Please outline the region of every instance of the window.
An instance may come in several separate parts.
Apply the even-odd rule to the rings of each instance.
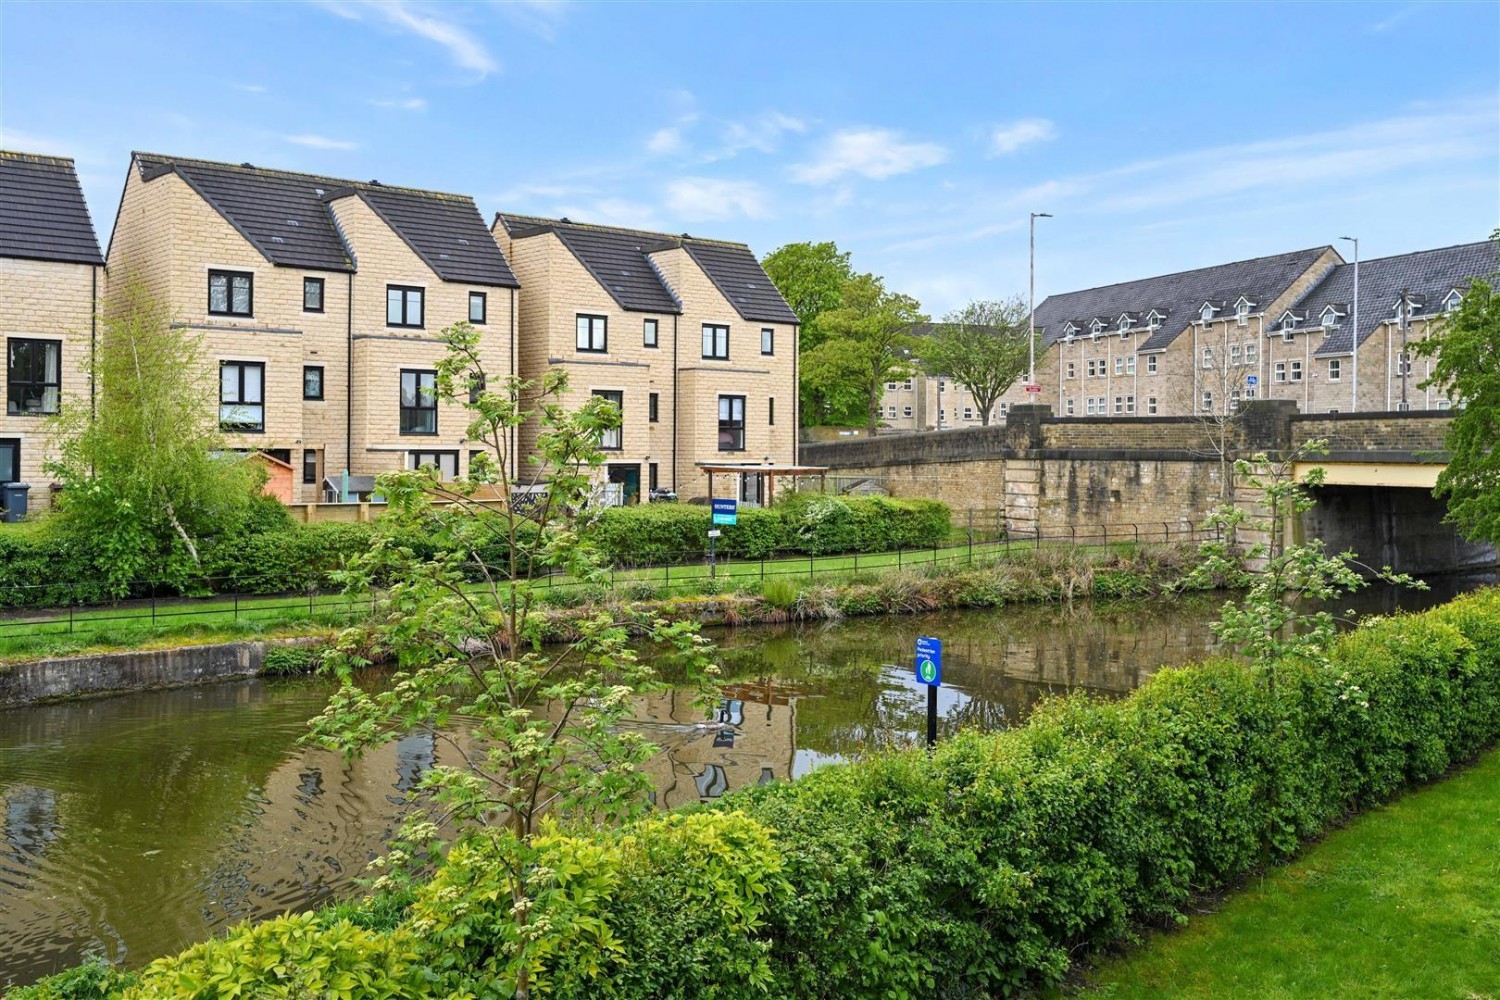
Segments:
[[[1075,415],[1075,401],[1071,398],[1065,399],[1065,413],[1067,416],[1071,416]]]
[[[1295,331],[1287,327],[1283,334],[1283,339],[1284,343],[1289,344],[1295,343]]]
[[[1091,378],[1096,376],[1098,373],[1098,362],[1091,358],[1087,363],[1087,376]]]
[[[1215,310],[1213,306],[1209,304],[1205,304],[1200,311],[1200,318],[1205,324],[1212,320]]]
[[[20,461],[20,440],[15,438],[0,439],[0,483],[19,481],[21,476]]]
[[[1273,366],[1273,378],[1276,383],[1284,383],[1286,380],[1286,362],[1275,362]]]
[[[972,420],[974,416],[973,409],[972,407],[964,407],[963,412],[963,418],[966,420]]]
[[[1208,369],[1213,367],[1214,356],[1212,347],[1203,347],[1202,352],[1201,368]]]
[[[387,285],[387,326],[422,328],[424,324],[423,313],[424,290],[418,287]]]
[[[1125,374],[1134,376],[1136,373],[1136,357],[1132,354],[1125,359]]]
[[[729,359],[729,327],[725,325],[704,324],[702,328],[702,358],[707,359]]]
[[[307,484],[316,484],[318,480],[318,470],[317,451],[313,449],[305,449],[303,453],[302,472],[302,483]]]
[[[1076,363],[1071,361],[1066,362],[1066,378],[1073,379],[1076,377]]]
[[[648,422],[655,423],[659,422],[659,394],[655,392],[651,392],[648,396]]]
[[[1327,377],[1328,381],[1341,381],[1341,359],[1329,359]]]
[[[1444,300],[1443,306],[1444,312],[1449,312],[1456,311],[1460,306],[1462,297],[1457,290],[1452,290]]]
[[[303,373],[303,400],[324,400],[324,368],[320,366],[304,366]]]
[[[998,410],[999,416],[1004,417],[1008,416],[1010,404],[1009,402],[1001,402],[998,406]]]
[[[580,352],[603,353],[607,352],[607,317],[599,315],[576,314],[576,350]]]
[[[760,350],[762,355],[774,355],[774,336],[775,332],[773,328],[762,328],[761,333],[761,345]]]
[[[1301,361],[1294,360],[1290,362],[1290,382],[1298,382],[1302,381],[1303,373],[1303,366]]]
[[[896,418],[897,414],[897,407],[893,405],[887,407],[887,416],[890,420]]]
[[[1146,403],[1146,411],[1148,415],[1157,415],[1158,411],[1157,396],[1148,396]]]
[[[1256,344],[1252,342],[1244,345],[1244,363],[1247,365],[1253,365],[1257,363],[1257,357],[1258,349]]]
[[[1146,361],[1147,362],[1146,369],[1148,375],[1153,375],[1157,374],[1158,368],[1158,355],[1153,354],[1147,356]]]
[[[910,391],[913,387],[913,380],[909,378],[903,382],[902,389]]]
[[[1213,392],[1206,390],[1202,393],[1201,408],[1204,412],[1211,412],[1213,408]]]
[[[253,316],[253,275],[249,273],[217,270],[209,270],[209,314],[214,315]]]
[[[1123,334],[1131,328],[1131,323],[1129,317],[1122,315],[1118,323],[1118,330]]]
[[[1230,346],[1229,353],[1229,364],[1232,366],[1239,366],[1241,363],[1241,346],[1236,344]]]
[[[1126,414],[1135,414],[1135,399],[1134,395],[1126,395]]]
[[[1436,408],[1441,411],[1445,411],[1451,409],[1451,401],[1444,399],[1437,400]],[[0,479],[3,479],[4,473],[3,459],[0,459]],[[0,448],[3,448],[3,443],[0,443]]]
[[[659,468],[658,463],[648,463],[648,491],[653,492],[659,490]]]
[[[1243,327],[1248,326],[1249,307],[1249,303],[1241,302],[1236,306],[1236,321],[1238,326]]]
[[[745,447],[745,396],[719,396],[718,401],[718,451],[743,451]],[[906,413],[910,414],[909,406]]]
[[[324,278],[304,277],[303,288],[303,311],[319,313],[324,312],[324,302],[325,282]]]
[[[621,418],[621,425],[601,431],[600,446],[602,450],[621,450],[623,446],[623,392],[610,390],[593,390],[592,395],[600,397],[613,404],[620,414]]]
[[[1114,375],[1124,375],[1124,365],[1125,359],[1122,357],[1116,357],[1114,360]]]
[[[887,382],[884,387],[888,390],[895,390],[899,388],[899,383],[895,382]]]
[[[469,377],[470,381],[469,392],[469,401],[472,405],[478,403],[487,388],[487,381],[482,373],[471,372]]]
[[[1408,352],[1399,352],[1396,357],[1394,375],[1399,376],[1406,375],[1410,375],[1412,369],[1410,356]]]
[[[771,396],[768,400],[768,424],[774,426],[775,422],[775,398]]]
[[[1244,391],[1244,398],[1248,400],[1257,398],[1258,389],[1254,386],[1248,386]]]
[[[942,392],[946,387],[946,380],[942,378],[937,379],[937,391]]]
[[[264,363],[227,361],[220,363],[220,429],[229,432],[256,433],[264,431]]]
[[[1331,414],[1336,414],[1340,412],[1340,409],[1337,407],[1331,407],[1326,411]]]
[[[903,416],[909,419],[912,415],[912,406],[903,406]]]
[[[1396,409],[1399,413],[1411,410],[1411,404],[1406,401],[1398,401],[1396,405]]]
[[[1086,415],[1090,416],[1095,415],[1095,398],[1090,396],[1086,398]]]
[[[450,481],[458,477],[458,451],[414,451],[408,453],[408,469],[414,471],[430,466],[436,468],[440,481]]]
[[[469,313],[468,318],[470,323],[482,325],[487,324],[487,293],[471,291],[469,295]]]
[[[404,435],[437,435],[436,371],[403,369],[400,373],[400,433]]]
[[[938,420],[941,424],[946,418],[946,409],[944,408],[939,410]]]
[[[1338,313],[1332,307],[1328,307],[1321,315],[1321,323],[1324,328],[1332,328],[1336,323]]]
[[[1118,394],[1114,399],[1114,414],[1123,414],[1124,410],[1124,397]]]
[[[648,348],[657,348],[659,345],[659,321],[655,319],[647,319],[643,321],[643,345]]]
[[[10,338],[7,342],[7,415],[33,415],[54,414],[58,412],[60,400],[61,341],[52,340]]]

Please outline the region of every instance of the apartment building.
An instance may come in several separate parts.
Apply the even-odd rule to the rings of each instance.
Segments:
[[[63,406],[89,405],[93,394],[86,367],[94,341],[96,305],[102,284],[102,256],[72,159],[0,150],[0,335],[6,343],[6,406],[0,417],[0,482],[26,482],[33,486],[28,498],[31,510],[50,504],[49,478],[42,469],[50,453],[45,421]]]
[[[983,426],[982,409],[967,387],[947,376],[936,376],[915,370],[911,377],[885,382],[878,418],[880,425],[893,430],[919,431]],[[991,422],[1002,421],[1013,403],[1024,400],[1024,374],[1010,390],[991,406]],[[914,326],[910,332],[917,337],[931,336],[937,324],[923,323]]]
[[[473,448],[467,440],[467,411],[434,397],[435,365],[445,350],[436,337],[443,328],[466,319],[484,331],[481,353],[487,372],[513,373],[517,280],[470,197],[265,168],[138,152],[133,154],[107,256],[111,289],[134,281],[170,305],[175,321],[200,336],[208,376],[217,382],[219,420],[233,447],[267,453],[297,468],[296,499],[307,502],[341,497],[346,469],[357,483],[381,472],[432,464],[448,479],[465,473]]]
[[[534,379],[553,366],[569,372],[570,407],[592,395],[605,395],[622,409],[622,427],[605,437],[606,477],[626,503],[659,487],[689,498],[708,494],[704,466],[784,466],[795,462],[797,437],[797,323],[794,315],[745,244],[502,213],[496,215],[492,230],[520,280],[517,366],[523,377]],[[763,476],[750,472],[737,476],[741,500],[760,502]],[[522,431],[521,452],[534,448],[537,426]]]
[[[1484,241],[1363,261],[1359,265],[1357,380],[1354,376],[1355,351],[1354,264],[1340,264],[1275,317],[1268,338],[1269,396],[1296,400],[1303,412],[1338,412],[1356,409],[1363,411],[1380,411],[1448,409],[1451,403],[1442,391],[1419,387],[1431,373],[1432,359],[1411,357],[1408,346],[1426,337],[1430,324],[1458,306],[1471,278],[1491,274],[1500,266],[1494,242]]]

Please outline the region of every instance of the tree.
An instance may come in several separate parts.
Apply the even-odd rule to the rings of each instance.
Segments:
[[[480,853],[494,872],[496,892],[511,899],[515,927],[495,948],[503,957],[507,996],[529,997],[538,941],[571,912],[558,898],[558,874],[540,867],[541,840],[555,830],[576,830],[625,821],[646,809],[650,780],[640,767],[657,749],[625,726],[635,695],[664,686],[652,667],[638,656],[633,635],[670,653],[682,681],[702,684],[706,699],[714,696],[711,648],[691,623],[671,623],[643,612],[601,610],[569,625],[575,634],[567,645],[543,645],[548,623],[538,598],[558,591],[537,581],[550,573],[602,594],[607,577],[592,539],[595,511],[589,501],[603,458],[601,435],[621,422],[617,406],[597,395],[568,410],[566,372],[554,368],[537,382],[487,376],[479,359],[480,333],[464,322],[440,334],[447,350],[437,369],[435,397],[468,410],[467,438],[482,450],[466,479],[445,484],[430,468],[381,475],[378,486],[389,502],[370,551],[354,559],[341,578],[351,592],[375,595],[371,620],[344,632],[324,663],[342,682],[323,714],[312,721],[312,740],[351,755],[420,732],[446,750],[418,785],[431,804],[408,817],[376,886],[401,885],[439,859],[450,835],[453,849]],[[511,432],[530,420],[539,427],[532,470],[524,480],[507,475]],[[394,677],[367,688],[360,670],[378,656],[397,665]],[[418,555],[406,540],[420,536],[433,555]]]
[[[145,577],[183,587],[201,574],[204,539],[235,533],[245,523],[259,495],[264,473],[227,449],[218,424],[216,376],[203,361],[200,338],[173,324],[169,309],[137,282],[127,282],[114,296],[103,319],[97,349],[86,370],[97,395],[97,415],[80,405],[64,403],[51,428],[59,453],[46,467],[63,487],[57,504],[62,527],[90,552],[98,573],[115,593],[125,595],[131,582]]]
[[[1445,441],[1449,462],[1438,478],[1435,495],[1447,498],[1448,518],[1470,539],[1500,542],[1500,299],[1491,280],[1474,279],[1468,287],[1456,312],[1434,323],[1435,330],[1411,349],[1416,355],[1436,358],[1431,376],[1418,387],[1437,386],[1462,406],[1455,409]]]
[[[784,245],[766,256],[762,262],[767,274],[798,317],[800,328],[799,341],[804,355],[819,346],[826,338],[818,322],[820,315],[840,306],[842,287],[853,276],[848,252],[840,251],[833,241],[819,243],[803,242]]]
[[[842,371],[850,373],[843,390],[851,392],[857,387],[863,393],[862,410],[863,421],[872,433],[876,430],[884,382],[898,377],[905,378],[910,370],[908,361],[915,339],[910,332],[913,325],[926,319],[915,298],[886,290],[882,279],[872,274],[860,274],[845,282],[840,293],[840,307],[820,315],[819,323],[827,335],[827,339],[807,359],[806,365],[826,371]]]
[[[1028,368],[1028,311],[1025,301],[1018,296],[1007,300],[976,300],[950,313],[915,350],[925,371],[934,376],[946,376],[969,390],[979,409],[982,425],[989,426],[993,406]]]

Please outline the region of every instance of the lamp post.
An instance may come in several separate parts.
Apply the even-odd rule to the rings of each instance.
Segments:
[[[1359,238],[1341,235],[1340,240],[1352,242],[1354,250],[1354,284],[1352,311],[1353,334],[1351,344],[1351,412],[1357,411],[1358,401],[1357,389],[1358,381],[1359,306],[1359,279],[1360,275],[1359,252]]]
[[[1038,218],[1052,218],[1051,214],[1031,212],[1030,217],[1029,265],[1029,312],[1028,335],[1029,366],[1028,371],[1028,393],[1035,392],[1029,387],[1036,386],[1035,363],[1034,283],[1035,273],[1035,223]]]

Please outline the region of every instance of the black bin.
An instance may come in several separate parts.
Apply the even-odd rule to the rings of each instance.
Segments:
[[[0,521],[9,522],[18,522],[26,517],[28,510],[28,496],[31,485],[24,483],[12,482],[0,485],[0,508],[3,508],[3,514],[0,514]]]

